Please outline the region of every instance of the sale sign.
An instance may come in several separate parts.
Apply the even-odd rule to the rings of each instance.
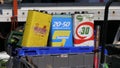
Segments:
[[[73,33],[74,37],[74,46],[94,46],[94,25],[93,14],[75,14],[74,17],[74,25],[73,23],[74,27],[73,25],[74,35]]]

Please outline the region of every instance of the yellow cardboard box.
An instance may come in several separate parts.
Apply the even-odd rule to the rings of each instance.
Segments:
[[[38,11],[30,10],[29,9],[27,19],[24,32],[23,36],[22,45],[24,47],[43,47],[47,46],[48,37],[50,29],[51,19],[52,19],[52,15],[43,13]]]

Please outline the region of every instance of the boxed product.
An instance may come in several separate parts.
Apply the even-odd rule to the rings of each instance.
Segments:
[[[51,26],[50,39],[50,44],[48,44],[54,47],[72,47],[73,46],[72,31],[72,16],[70,15],[53,15],[52,20]]]
[[[43,13],[38,11],[29,10],[28,13],[27,19],[24,32],[23,36],[22,45],[24,47],[43,47],[47,46],[48,37],[50,29],[51,19],[52,19],[52,15]]]
[[[75,14],[74,17],[73,29],[74,31],[74,46],[78,47],[79,46],[94,46],[94,23],[93,14]]]

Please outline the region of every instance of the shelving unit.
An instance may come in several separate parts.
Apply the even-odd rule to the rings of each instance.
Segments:
[[[74,14],[75,12],[84,13],[89,13],[94,14],[94,19],[98,21],[100,21],[104,19],[104,9],[105,9],[104,5],[106,4],[102,3],[104,4],[85,4],[73,3],[63,4],[65,3],[60,3],[56,4],[56,3],[51,4],[47,3],[41,3],[37,4],[39,3],[26,4],[22,3],[24,4],[18,4],[18,21],[21,22],[25,22],[26,20],[28,10],[34,10],[45,11],[50,14],[59,14],[63,13],[70,14]],[[0,5],[1,9],[0,10],[0,22],[10,22],[10,18],[12,15],[12,6],[10,4],[6,4],[4,5]],[[110,7],[109,17],[108,20],[119,20],[120,18],[120,13],[119,15],[120,9],[119,5],[120,4],[116,3],[114,5]]]
[[[24,47],[20,48],[16,48],[15,51],[15,55],[17,56],[13,56],[13,59],[10,59],[15,61],[13,62],[17,64],[15,65],[14,63],[13,67],[21,68],[23,67],[20,67],[21,63],[19,60],[24,59],[25,59],[26,56],[32,57],[32,59],[31,59],[38,68],[89,68],[93,68],[93,61],[94,51],[94,47],[45,47],[31,48]],[[18,22],[25,22],[27,16],[28,10],[33,10],[44,11],[50,14],[59,14],[63,13],[68,14],[73,14],[77,12],[78,13],[83,13],[94,14],[94,20],[97,21],[103,21],[104,17],[104,4],[98,6],[96,5],[80,5],[71,3],[71,4],[64,5],[62,4],[49,4],[48,3],[49,7],[42,4],[19,4],[18,11]],[[11,22],[11,18],[13,13],[11,8],[13,7],[9,4],[4,4],[6,5],[0,5],[0,22]],[[120,20],[120,9],[119,5],[115,5],[115,6],[110,7],[109,20]],[[100,49],[101,51],[101,46]],[[107,50],[106,53],[107,55]],[[61,5],[63,6],[60,6]],[[38,7],[39,6],[41,7]]]

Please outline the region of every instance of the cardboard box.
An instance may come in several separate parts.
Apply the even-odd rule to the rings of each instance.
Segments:
[[[93,14],[75,14],[74,17],[74,23],[73,27],[74,33],[74,46],[77,46],[75,47],[80,46],[94,46],[94,25]]]
[[[28,13],[27,19],[26,23],[23,37],[22,44],[23,47],[43,47],[47,46],[48,37],[50,29],[51,19],[52,19],[52,15],[39,12],[40,11],[35,11],[29,10]]]
[[[54,47],[72,47],[73,46],[72,31],[72,16],[70,15],[53,15],[52,20],[51,30],[50,35],[50,44],[48,44]]]

